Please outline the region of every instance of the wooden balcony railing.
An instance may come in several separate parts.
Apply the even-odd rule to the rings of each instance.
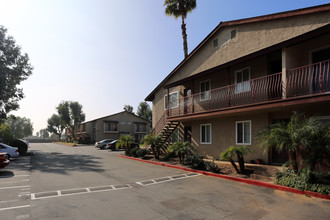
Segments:
[[[285,88],[282,82],[282,73],[278,73],[257,78],[247,81],[219,88],[205,92],[191,95],[177,100],[173,100],[168,104],[169,108],[163,115],[153,130],[157,135],[165,125],[168,117],[182,116],[184,115],[222,109],[239,106],[258,103],[265,103],[269,101],[315,94],[324,93],[330,93],[330,60],[321,62],[289,70],[286,75],[286,86]]]
[[[184,115],[188,114],[221,109],[255,103],[259,103],[282,98],[282,80],[281,82],[282,74],[277,72],[276,74],[265,76],[240,83],[235,84],[219,88],[205,92],[201,93],[194,94],[190,96],[185,97],[178,100],[173,100],[168,106],[178,106],[177,108],[173,108],[169,109],[169,117]]]
[[[293,97],[314,94],[319,93],[330,92],[330,60],[326,60],[328,61],[321,62],[314,64],[301,67],[290,70],[287,73],[287,84],[286,97]]]

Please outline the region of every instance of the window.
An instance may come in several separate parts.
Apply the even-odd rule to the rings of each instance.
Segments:
[[[251,121],[238,121],[240,122],[236,122],[236,144],[245,145],[251,145]]]
[[[208,81],[204,81],[200,83],[200,99],[201,101],[205,100],[209,100],[211,98],[210,87],[211,87],[210,84],[210,80],[206,80]]]
[[[105,132],[118,132],[118,122],[106,122],[104,123],[105,125]]]
[[[141,123],[137,123],[136,126],[136,132],[146,133],[146,124]]]
[[[216,48],[219,46],[219,42],[217,37],[213,42],[213,47]]]
[[[231,33],[231,39],[234,39],[236,36],[236,30],[232,30]]]
[[[211,124],[202,124],[200,127],[200,143],[203,144],[211,144]]]
[[[136,134],[136,140],[134,140],[138,143],[140,143],[140,141],[144,138],[146,134]]]
[[[238,93],[246,92],[251,90],[250,83],[250,68],[246,68],[235,72],[236,74],[236,88],[235,92]]]
[[[168,107],[167,99],[167,95],[164,96],[164,104],[166,110],[169,106],[170,109],[175,108],[177,108],[179,106],[178,93],[179,92],[176,92],[169,94],[169,99],[170,103]]]

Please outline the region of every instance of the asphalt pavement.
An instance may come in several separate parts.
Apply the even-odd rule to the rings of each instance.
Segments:
[[[121,158],[116,156],[119,152],[112,152],[108,150],[100,150],[92,146],[71,147],[63,145],[47,143],[48,144],[30,144],[30,155],[13,159],[6,168],[0,170],[0,219],[80,219],[221,219],[330,219],[330,201],[322,199],[309,197],[252,185],[245,184],[156,165]]]

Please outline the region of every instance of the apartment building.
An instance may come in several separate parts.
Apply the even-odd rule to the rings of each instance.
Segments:
[[[174,130],[178,130],[182,140],[189,141],[198,148],[199,152],[218,159],[220,153],[232,145],[248,145],[256,151],[252,154],[248,155],[246,159],[261,159],[267,163],[283,163],[288,155],[284,152],[279,155],[274,149],[266,153],[256,145],[256,136],[258,132],[274,122],[289,119],[293,111],[303,112],[308,116],[317,115],[321,120],[330,121],[330,4],[256,17],[230,21],[222,22],[144,99],[153,103],[153,127],[156,134],[163,134],[165,141]]]
[[[83,143],[88,143],[98,141],[105,139],[118,139],[124,135],[131,135],[135,140],[135,142],[139,142],[146,134],[150,132],[151,124],[149,121],[142,118],[132,113],[125,111],[95,119],[91,121],[85,122],[75,127],[75,136],[77,140]],[[69,138],[73,138],[71,133],[67,128],[66,134]]]

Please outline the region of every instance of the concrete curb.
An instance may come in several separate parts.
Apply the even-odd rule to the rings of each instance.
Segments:
[[[247,179],[236,177],[220,174],[212,173],[210,172],[197,170],[185,167],[158,162],[145,160],[138,158],[130,157],[122,155],[116,155],[119,157],[138,161],[153,164],[167,167],[174,168],[186,171],[199,173],[205,175],[234,181],[259,186],[265,187],[278,190],[294,193],[304,195],[330,200],[330,195],[325,195],[315,192],[307,191],[303,191],[293,188],[274,184],[255,180]]]

